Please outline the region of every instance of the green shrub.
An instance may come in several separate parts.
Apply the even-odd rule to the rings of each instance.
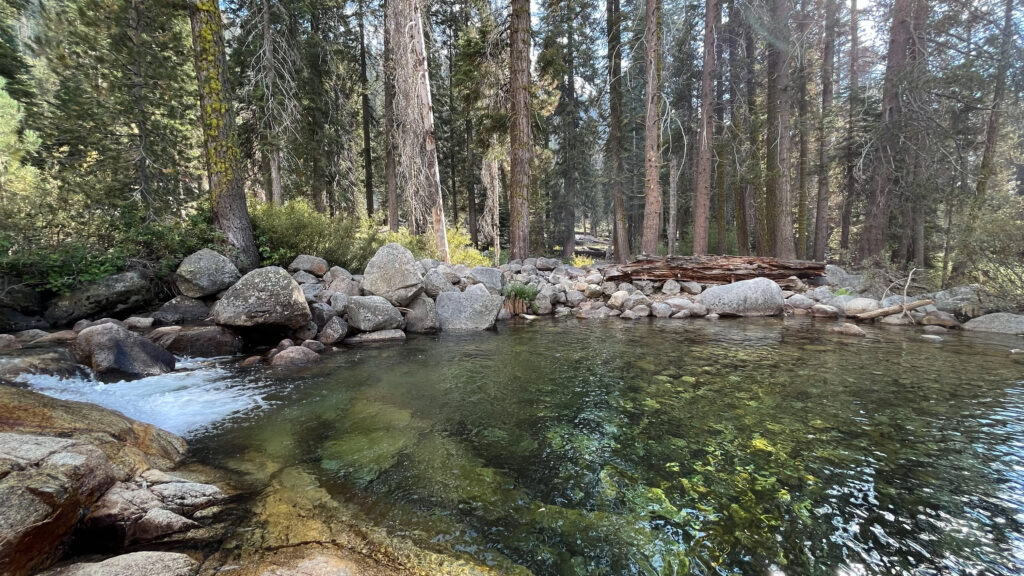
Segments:
[[[323,258],[333,265],[338,265],[355,272],[362,271],[369,260],[382,245],[393,242],[401,244],[410,250],[416,258],[439,258],[431,233],[414,235],[404,228],[395,233],[382,228],[378,220],[340,216],[331,216],[317,212],[309,202],[304,200],[292,200],[280,206],[264,203],[252,203],[250,210],[256,241],[264,265],[287,265],[297,254],[309,254]],[[472,247],[468,234],[460,229],[449,228],[447,233],[451,263],[469,266],[488,265],[490,260]]]
[[[515,297],[527,302],[533,302],[538,294],[540,290],[535,286],[526,285],[518,282],[514,282],[505,285],[502,290],[502,295],[506,297]]]
[[[269,203],[251,202],[250,213],[256,241],[263,265],[287,265],[297,254],[308,254],[324,258],[333,265],[338,265],[354,271],[360,271],[379,246],[387,242],[373,220],[338,216],[332,216],[318,212],[307,200],[289,200],[280,206]]]

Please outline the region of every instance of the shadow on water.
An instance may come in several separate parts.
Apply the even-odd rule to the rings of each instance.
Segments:
[[[923,341],[914,331],[875,328],[866,340],[839,336],[804,319],[735,321],[538,321],[530,325],[508,324],[496,332],[413,338],[401,346],[345,350],[302,374],[269,372],[261,386],[261,409],[248,411],[198,432],[192,440],[198,461],[231,470],[257,490],[279,471],[297,467],[313,476],[334,500],[356,510],[369,523],[443,554],[465,555],[496,566],[519,565],[539,574],[1018,574],[1024,569],[1024,365],[1008,352],[1017,339],[950,334],[939,344]]]

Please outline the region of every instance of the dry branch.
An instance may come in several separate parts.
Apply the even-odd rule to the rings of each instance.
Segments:
[[[904,303],[891,306],[864,313],[853,315],[852,318],[859,321],[864,321],[891,315],[908,311],[921,307],[934,304],[934,300],[921,300],[910,303]]]

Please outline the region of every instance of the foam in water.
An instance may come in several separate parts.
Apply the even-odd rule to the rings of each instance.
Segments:
[[[92,378],[74,378],[64,379],[47,375],[26,375],[18,379],[37,391],[58,398],[92,403],[121,412],[129,417],[149,423],[179,435],[195,434],[203,428],[233,414],[260,407],[264,404],[261,387],[247,381],[208,361],[197,359],[182,359],[176,372],[129,381],[105,383]]]

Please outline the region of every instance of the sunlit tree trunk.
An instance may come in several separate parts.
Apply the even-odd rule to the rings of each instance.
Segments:
[[[645,201],[641,249],[644,254],[658,255],[660,237],[662,226],[662,195],[660,181],[660,112],[661,90],[661,0],[646,0],[645,15],[645,129],[644,152],[644,193]]]
[[[240,268],[250,269],[258,265],[258,255],[250,222],[240,170],[240,155],[235,132],[224,46],[223,25],[218,4],[213,0],[191,0],[188,5],[192,33],[206,164],[214,225],[221,230],[229,244],[237,250],[236,259]]]
[[[374,211],[374,199],[370,123],[371,110],[367,69],[365,34],[365,21],[364,0],[359,0],[358,7],[359,58],[360,68],[361,107],[363,146],[362,150],[364,174],[364,186],[367,215],[372,215]]]
[[[623,186],[624,168],[622,132],[621,24],[619,10],[619,0],[606,0],[607,34],[609,81],[609,123],[607,143],[611,166],[611,182],[613,201],[613,248],[616,262],[623,263],[628,261],[630,253],[626,217],[626,206]]]
[[[702,255],[708,253],[709,216],[711,185],[712,152],[714,129],[714,95],[713,88],[714,74],[717,69],[715,45],[716,25],[719,8],[718,0],[707,0],[705,12],[705,31],[703,45],[703,65],[701,81],[701,102],[700,121],[697,142],[697,164],[695,174],[694,195],[694,214],[693,255]]]
[[[832,142],[829,137],[828,122],[832,112],[834,91],[835,38],[838,21],[838,9],[837,0],[825,0],[824,30],[821,79],[821,115],[818,127],[818,160],[819,170],[812,259],[823,262],[828,241],[830,181],[830,173],[829,150]]]
[[[791,11],[789,0],[770,0],[771,34],[768,47],[768,78],[767,99],[768,145],[766,161],[766,204],[774,256],[781,258],[795,258],[795,247],[793,237],[791,186],[791,134],[790,87],[788,66],[790,51],[789,19]]]
[[[511,0],[510,39],[510,92],[511,108],[510,131],[511,160],[509,184],[510,239],[510,258],[523,259],[528,256],[530,236],[530,211],[529,194],[532,151],[532,135],[530,113],[530,0]]]

